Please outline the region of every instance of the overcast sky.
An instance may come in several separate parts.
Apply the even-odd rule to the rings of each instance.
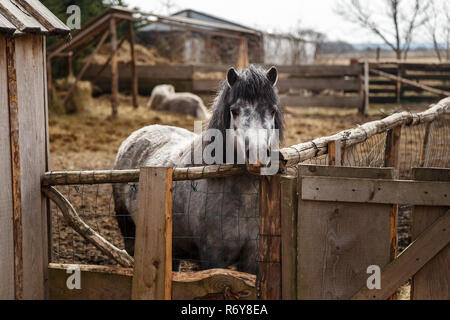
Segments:
[[[362,30],[336,14],[333,9],[337,6],[337,0],[217,0],[172,0],[176,9],[193,9],[218,16],[228,20],[266,31],[288,31],[299,23],[304,28],[310,28],[323,33],[331,40],[341,40],[353,43],[364,43],[368,42],[379,43],[379,39],[368,31]],[[132,7],[136,6],[145,11],[157,11],[160,13],[165,13],[160,0],[124,0]],[[422,31],[416,38],[416,41],[423,42],[427,40]],[[433,0],[437,2],[449,0]],[[370,0],[362,0],[365,2]]]

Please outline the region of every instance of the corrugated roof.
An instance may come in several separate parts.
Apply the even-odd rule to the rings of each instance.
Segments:
[[[68,34],[71,30],[38,0],[0,0],[0,32],[12,35],[19,35],[27,33],[50,34]]]

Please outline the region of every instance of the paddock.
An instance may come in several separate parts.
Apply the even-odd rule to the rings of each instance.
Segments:
[[[47,172],[42,179],[43,192],[55,202],[51,209],[54,233],[66,235],[53,243],[53,261],[49,265],[49,290],[51,298],[126,299],[136,298],[179,299],[255,299],[384,299],[395,296],[396,290],[411,278],[411,299],[447,299],[449,275],[444,267],[448,258],[448,179],[449,153],[448,130],[449,120],[447,112],[450,101],[448,97],[421,113],[402,112],[329,136],[285,148],[280,151],[280,162],[285,169],[284,173],[271,177],[260,177],[258,274],[251,275],[225,269],[172,271],[171,240],[170,223],[172,219],[170,186],[172,181],[191,180],[194,186],[197,179],[217,178],[246,173],[244,167],[214,166],[195,168],[143,168],[139,170],[104,171]],[[111,183],[139,184],[140,190],[148,190],[140,200],[140,211],[152,218],[146,231],[136,231],[136,249],[144,243],[153,244],[155,255],[140,257],[137,250],[133,261],[121,252],[122,244],[114,238],[108,240],[108,232],[99,235],[102,239],[91,239],[76,221],[81,217],[95,230],[103,230],[98,219],[111,203]],[[102,266],[81,265],[82,278],[90,279],[82,290],[68,290],[65,283],[67,269],[85,253],[100,250],[102,258],[96,262]],[[397,217],[399,208],[403,211],[407,207],[412,211],[411,244],[398,255]],[[365,284],[368,277],[367,268],[370,264],[381,267],[382,290],[367,290]],[[147,286],[137,279],[147,272],[154,274],[154,285]],[[68,254],[58,246],[62,243],[68,246],[72,240],[78,247]],[[87,241],[66,232],[72,225]],[[105,289],[117,286],[117,290],[97,290],[100,282]],[[151,261],[159,261],[158,268],[151,267]]]

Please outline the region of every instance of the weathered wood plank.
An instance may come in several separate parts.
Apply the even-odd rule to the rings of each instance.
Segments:
[[[18,3],[24,8],[41,24],[46,28],[49,32],[59,34],[65,34],[70,32],[70,29],[63,23],[49,10],[38,0],[14,0]]]
[[[139,183],[140,190],[138,199],[139,207],[136,225],[135,261],[132,294],[133,299],[171,299],[172,267],[172,168],[141,168]]]
[[[22,182],[21,163],[21,141],[19,133],[21,125],[19,110],[19,104],[17,78],[17,68],[16,41],[7,37],[6,42],[7,83],[8,89],[7,93],[8,99],[9,121],[10,154],[11,156],[11,174],[12,196],[13,212],[12,210],[13,233],[14,261],[14,281],[15,299],[20,300],[24,298],[24,274],[23,251],[23,224],[22,215],[23,211],[22,196],[22,190],[23,186]],[[27,112],[21,108],[20,112]]]
[[[295,66],[281,65],[277,66],[279,73],[293,74],[297,74],[303,76],[317,76],[315,77],[324,76],[353,76],[357,76],[362,74],[363,70],[361,66],[356,64],[357,65],[303,65]]]
[[[361,96],[306,96],[284,95],[280,95],[280,103],[282,106],[297,107],[324,107],[347,108],[359,108],[363,100]]]
[[[49,266],[49,298],[53,300],[127,300],[131,299],[133,269],[101,266],[57,264],[52,263]],[[206,299],[231,299],[256,300],[255,276],[235,271],[223,269],[211,269],[203,271],[185,273],[177,272],[173,272],[172,291],[172,299],[177,300]],[[81,274],[81,290],[69,290],[66,285],[66,281],[70,274],[66,273],[67,269],[74,266],[79,267]]]
[[[5,0],[0,3],[0,8],[4,16],[22,32],[33,32],[38,33],[36,32],[45,33],[49,31],[42,25],[22,7],[18,4],[10,0]]]
[[[328,143],[328,165],[331,166],[342,166],[343,164],[342,140],[335,140]]]
[[[299,197],[298,201],[297,250],[298,265],[297,270],[297,295],[299,299],[348,299],[365,283],[368,276],[366,272],[369,265],[377,264],[382,266],[388,263],[390,258],[389,241],[390,226],[389,205],[380,204],[366,205],[368,204],[310,201],[302,200],[304,184],[303,180],[311,177],[318,178],[322,176],[347,176],[357,178],[362,177],[392,179],[393,173],[392,169],[331,167],[321,166],[304,166],[299,166],[298,187]],[[335,184],[333,189],[340,189],[341,185]]]
[[[296,284],[297,284],[296,278],[297,262],[296,253],[297,255],[297,234],[296,230],[297,222],[297,181],[296,177],[287,176],[283,176],[280,181],[281,185],[281,258],[281,278],[282,300],[294,300],[297,296]]]
[[[387,299],[396,289],[407,281],[411,276],[415,274],[444,248],[447,246],[450,240],[450,210],[447,210],[446,214],[442,216],[423,232],[392,262],[382,269],[381,276],[381,289],[371,290],[364,285],[351,299],[367,299],[380,300]],[[448,270],[448,263],[446,267]]]
[[[130,54],[131,58],[130,65],[131,70],[132,86],[132,98],[133,105],[136,109],[138,106],[138,79],[136,69],[136,62],[135,41],[135,37],[133,28],[133,24],[130,20],[128,23],[128,36],[130,44]]]
[[[11,176],[11,164],[9,118],[8,89],[7,74],[4,70],[7,70],[6,47],[6,38],[0,33],[0,70],[2,70],[0,73],[0,151],[0,177],[4,177],[0,194],[0,291],[0,299],[14,299],[14,257],[13,228],[12,220],[13,210]]]
[[[47,159],[46,104],[46,85],[44,76],[45,70],[45,58],[44,51],[45,41],[44,36],[31,34],[21,36],[16,39],[17,82],[19,115],[19,137],[21,152],[20,157],[22,204],[23,241],[24,299],[43,299],[45,295],[45,274],[48,261],[47,240],[47,210],[45,200],[40,191],[40,179],[48,167]]]
[[[119,80],[118,65],[117,42],[117,33],[116,18],[112,18],[110,21],[110,33],[111,37],[110,38],[112,54],[111,61],[111,75],[112,73],[111,82],[111,97],[112,117],[114,118],[118,116],[118,108],[119,102],[118,98],[119,88]]]
[[[395,181],[372,179],[359,179],[347,178],[325,177],[303,177],[302,200],[329,201],[370,203],[381,203],[386,204],[401,203],[405,203],[417,205],[442,206],[446,206],[450,205],[450,199],[449,194],[450,186],[450,182],[436,182],[393,180]],[[335,189],[336,184],[340,186],[340,189]]]
[[[446,300],[450,299],[450,246],[446,246],[413,276],[411,286],[411,299],[416,300],[425,300],[429,299],[436,300]],[[412,212],[411,237],[413,241],[417,239],[420,234],[437,220],[445,214],[449,207],[435,207],[415,206]],[[450,169],[430,169],[416,168],[412,171],[414,180],[429,181],[450,181]]]
[[[260,176],[260,188],[259,219],[260,228],[259,233],[259,249],[258,272],[257,278],[258,298],[265,300],[272,300],[281,299],[281,227],[280,176]]]
[[[338,78],[334,79],[314,78],[315,79],[307,78],[289,78],[287,79],[280,79],[277,85],[278,89],[282,92],[289,91],[289,89],[294,88],[304,89],[311,90],[323,90],[328,89],[335,90],[350,91],[354,91],[359,92],[361,85],[360,79],[350,79]]]

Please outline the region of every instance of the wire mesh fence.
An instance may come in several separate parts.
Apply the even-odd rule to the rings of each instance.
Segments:
[[[191,271],[216,267],[235,267],[241,271],[242,266],[236,265],[243,254],[247,257],[246,264],[257,265],[259,236],[259,178],[247,175],[245,179],[240,176],[210,179],[175,181],[173,187],[173,244],[174,268],[181,271]],[[443,115],[435,121],[402,127],[399,148],[398,170],[400,179],[411,179],[412,167],[450,167],[450,117]],[[126,240],[134,241],[134,236],[124,239],[117,222],[114,204],[113,183],[98,184],[62,185],[57,188],[67,199],[85,222],[107,240],[120,249],[124,249]],[[60,210],[55,204],[51,203],[51,262],[109,265],[119,265],[115,261],[104,254],[72,229],[62,216]],[[363,142],[344,149],[342,162],[344,166],[365,167],[384,167],[386,163],[386,149],[387,133],[383,132],[369,137]],[[409,243],[409,219],[411,207],[406,204],[400,204],[398,230],[401,249]],[[122,197],[135,202],[138,183],[128,183],[129,187]],[[328,165],[328,154],[301,161],[302,163]]]

